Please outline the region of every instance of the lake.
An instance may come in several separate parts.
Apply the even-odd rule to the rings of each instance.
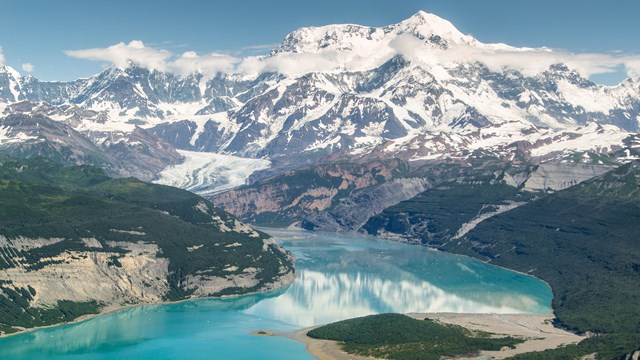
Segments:
[[[74,324],[58,326],[0,339],[0,359],[114,359],[312,359],[302,344],[284,337],[252,336],[249,332],[256,330],[292,331],[300,328],[368,314],[391,312],[543,313],[551,313],[552,290],[543,282],[535,278],[483,263],[470,258],[443,253],[417,246],[381,240],[364,236],[267,229],[281,244],[296,256],[297,277],[290,286],[273,292],[225,299],[201,299],[174,304],[135,307]]]

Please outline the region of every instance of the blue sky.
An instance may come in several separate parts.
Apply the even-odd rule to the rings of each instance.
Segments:
[[[463,32],[471,34],[483,42],[502,42],[517,46],[541,47],[546,46],[578,53],[621,53],[640,56],[640,22],[636,19],[640,11],[640,2],[635,0],[602,1],[553,0],[522,1],[508,0],[384,0],[263,1],[196,1],[192,0],[170,1],[163,0],[149,1],[9,0],[2,3],[3,15],[0,24],[0,45],[5,62],[25,74],[32,64],[32,75],[45,80],[67,80],[93,75],[101,70],[104,63],[68,57],[63,51],[106,47],[121,42],[141,40],[145,45],[179,54],[189,50],[200,53],[227,52],[237,56],[265,52],[263,46],[279,43],[287,33],[300,27],[338,23],[354,23],[372,26],[381,26],[398,22],[421,10],[433,13],[449,20]],[[593,80],[611,84],[623,79],[625,74],[619,73],[594,75]]]

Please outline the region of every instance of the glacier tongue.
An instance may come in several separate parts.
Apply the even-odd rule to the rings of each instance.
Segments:
[[[269,169],[271,161],[260,159],[251,159],[228,155],[180,150],[179,153],[186,159],[183,163],[167,167],[158,174],[158,178],[154,183],[173,186],[189,190],[203,196],[207,196],[245,184],[251,174],[260,170]]]

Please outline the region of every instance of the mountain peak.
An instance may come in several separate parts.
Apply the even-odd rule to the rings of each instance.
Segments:
[[[15,102],[25,99],[21,93],[21,77],[20,73],[13,68],[7,65],[2,65],[0,68],[0,89],[5,90],[3,93],[0,93],[0,102]]]
[[[437,15],[423,11],[424,10],[420,10],[410,17],[402,21],[401,23],[406,23],[421,24],[419,25],[426,24],[438,24],[436,23],[444,24],[448,24],[452,26],[450,22],[442,18]]]
[[[20,78],[21,76],[19,72],[13,68],[7,65],[3,65],[1,66],[0,67],[0,74],[8,74],[12,76],[16,80]]]
[[[461,44],[470,44],[476,41],[474,38],[461,32],[449,21],[431,13],[420,10],[409,18],[395,25],[391,25],[391,27],[396,27],[400,32],[409,33],[419,37],[429,38],[435,36],[445,39],[450,43]]]
[[[298,29],[287,35],[281,45],[274,53],[287,52],[299,53],[304,52],[317,52],[329,50],[342,51],[369,51],[373,50],[377,52],[388,45],[391,41],[399,36],[407,35],[416,37],[422,40],[428,39],[431,43],[445,48],[453,44],[475,45],[477,41],[471,36],[463,34],[450,22],[436,15],[423,11],[419,11],[410,17],[398,23],[382,27],[372,27],[350,24],[339,24],[316,27],[305,27]]]

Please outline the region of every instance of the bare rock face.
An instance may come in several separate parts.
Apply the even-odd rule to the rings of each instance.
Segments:
[[[0,283],[6,284],[14,289],[32,289],[34,294],[30,302],[31,307],[44,308],[57,306],[59,301],[85,302],[96,301],[108,309],[116,308],[127,304],[150,304],[165,301],[170,290],[169,277],[169,259],[164,257],[158,245],[141,242],[136,243],[124,242],[109,242],[109,247],[118,251],[104,251],[103,246],[95,239],[83,239],[86,244],[97,251],[65,251],[55,256],[39,259],[38,263],[31,263],[21,254],[59,243],[65,240],[60,238],[46,238],[33,239],[21,237],[12,239],[0,236],[0,257],[3,262],[12,264],[0,269]],[[226,270],[230,275],[218,276],[190,274],[186,276],[180,285],[190,292],[192,298],[211,296],[223,293],[227,289],[254,289],[258,291],[272,290],[288,284],[294,280],[294,270],[283,262],[278,272],[271,281],[265,282],[256,276],[263,270],[252,266],[240,269],[236,266],[229,266]],[[271,239],[264,239],[263,252],[266,257],[273,251],[279,252],[292,262],[292,256]],[[232,246],[243,246],[239,242]]]
[[[286,171],[284,174],[262,179],[251,185],[211,196],[212,202],[247,222],[270,226],[287,226],[305,219],[324,214],[337,208],[344,208],[343,212],[360,211],[357,207],[350,208],[351,198],[358,198],[353,201],[362,204],[369,201],[373,211],[379,211],[388,203],[393,203],[393,198],[406,198],[424,190],[426,182],[419,179],[410,179],[391,182],[398,174],[406,170],[403,161],[395,159],[387,161],[371,161],[359,163],[326,163],[310,168]],[[382,185],[378,193],[368,193],[369,189],[373,189]],[[354,219],[354,225],[363,219]],[[374,201],[379,201],[378,206]]]
[[[382,211],[386,208],[394,205],[402,201],[409,199],[426,190],[430,187],[430,182],[422,178],[405,178],[401,179],[396,179],[379,185],[364,189],[341,201],[339,205],[329,211],[310,215],[302,221],[301,227],[312,230],[335,231],[355,231],[365,224],[370,217]]]
[[[198,273],[189,275],[185,278],[183,286],[191,293],[191,298],[205,297],[223,293],[229,289],[257,289],[261,291],[266,291],[275,289],[290,284],[294,279],[294,270],[281,261],[277,274],[268,282],[261,281],[258,276],[262,270],[255,267],[250,266],[243,268],[236,266],[228,266],[223,269],[229,275],[219,276],[213,276],[205,274],[206,270]],[[263,239],[262,250],[266,256],[272,252],[276,252],[282,255],[289,261],[293,261],[293,256],[277,244],[272,238]],[[244,227],[258,235],[253,229],[237,221],[241,231]],[[244,246],[240,243],[227,244],[226,248]],[[234,231],[239,230],[236,227]]]
[[[30,306],[37,307],[47,307],[56,306],[61,299],[76,302],[96,301],[108,305],[115,305],[129,303],[152,303],[162,301],[170,288],[167,281],[169,260],[161,256],[159,247],[155,244],[139,243],[113,243],[113,247],[127,253],[95,251],[66,251],[56,256],[40,259],[38,264],[28,264],[25,258],[17,257],[8,259],[19,266],[0,269],[0,279],[11,282],[14,288],[32,288],[36,291]],[[13,246],[17,249],[37,249],[63,240],[61,239],[36,239],[20,238],[11,240],[0,236],[1,247],[7,251]]]
[[[491,178],[491,184],[503,184],[518,191],[524,191],[528,193],[525,197],[530,198],[537,194],[565,189],[610,170],[612,166],[606,165],[562,162],[535,164],[523,162],[506,162],[485,160],[471,164],[464,162],[453,162],[449,164],[428,164],[414,169],[413,164],[398,160],[388,161],[368,161],[361,159],[361,163],[338,163],[322,164],[306,170],[295,170],[259,180],[253,184],[216,195],[212,198],[213,202],[244,220],[267,226],[288,226],[294,224],[309,230],[338,231],[356,231],[366,224],[368,220],[386,209],[428,190],[434,186],[452,181],[472,185],[480,179]],[[492,204],[501,210],[495,213],[507,211],[513,208],[511,204],[527,203],[519,199],[508,199],[508,203]],[[475,221],[483,221],[492,210]],[[455,229],[451,235],[462,229]]]
[[[568,188],[589,179],[603,174],[615,168],[615,166],[601,165],[574,164],[554,163],[546,163],[539,165],[537,169],[531,173],[525,183],[525,189],[532,191],[547,191],[549,190],[556,191]]]
[[[637,350],[625,355],[625,356],[620,359],[622,360],[636,360],[640,359],[640,349],[638,350]]]
[[[117,162],[114,167],[119,176],[127,177],[132,176],[147,181],[152,179],[167,166],[174,165],[182,162],[183,158],[172,145],[161,140],[146,130],[136,126],[134,130],[129,134],[105,133],[103,137],[107,138],[100,144],[102,149],[108,154],[113,156]]]

